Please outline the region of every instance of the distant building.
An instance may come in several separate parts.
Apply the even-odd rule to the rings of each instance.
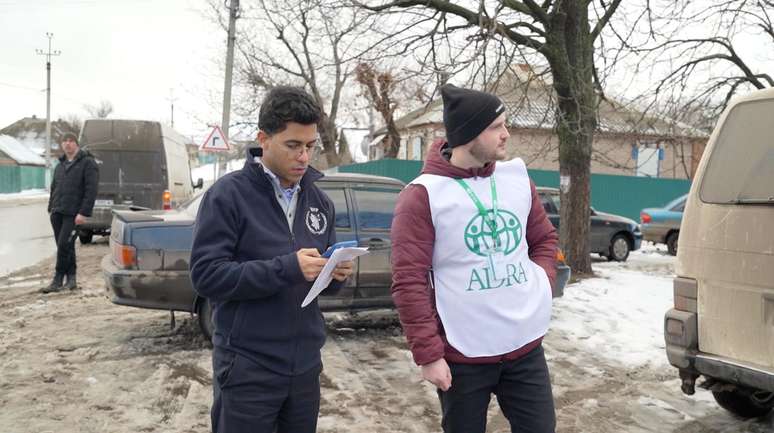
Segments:
[[[40,189],[45,188],[45,160],[39,155],[25,146],[15,138],[7,135],[0,135],[0,193],[14,193],[30,189]]]
[[[37,117],[33,115],[32,117],[25,117],[1,129],[0,134],[13,137],[17,140],[24,146],[40,155],[45,155],[46,125],[46,119]],[[51,146],[52,158],[58,158],[62,153],[59,144],[63,135],[69,131],[78,135],[80,129],[61,119],[51,121]]]
[[[609,98],[601,101],[598,113],[598,126],[594,136],[591,173],[688,179],[693,177],[710,134],[685,124],[644,114]],[[558,138],[555,132],[555,107],[554,94],[550,84],[535,75],[527,65],[517,65],[515,74],[505,77],[492,92],[498,95],[506,105],[507,123],[511,135],[508,148],[509,157],[522,157],[530,169],[559,170]],[[398,159],[423,160],[428,148],[435,139],[444,136],[442,100],[440,98],[396,120],[401,136],[401,144]],[[383,128],[376,131],[369,145],[369,159],[381,159],[384,154],[382,139],[387,131]]]

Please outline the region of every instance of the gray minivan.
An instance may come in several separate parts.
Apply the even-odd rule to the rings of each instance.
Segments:
[[[702,375],[706,380],[700,385],[710,390],[720,406],[739,416],[747,418],[766,415],[774,406],[774,138],[774,89],[767,89],[733,100],[721,117],[709,140],[690,190],[681,223],[674,286],[674,307],[665,314],[664,325],[667,357],[670,363],[679,369],[683,393],[693,394],[696,380]]]
[[[193,196],[194,189],[203,186],[200,178],[195,185],[191,182],[189,159],[184,137],[166,125],[156,121],[105,119],[89,119],[84,122],[79,142],[81,147],[89,151],[94,157],[99,166],[100,178],[93,214],[85,223],[79,226],[79,237],[82,243],[90,243],[94,234],[105,235],[109,233],[113,210],[173,209]]]

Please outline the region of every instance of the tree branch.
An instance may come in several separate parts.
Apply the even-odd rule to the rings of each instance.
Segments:
[[[463,7],[444,0],[396,0],[376,6],[368,6],[356,0],[352,0],[355,5],[362,8],[376,12],[388,10],[395,7],[402,8],[410,8],[416,6],[421,6],[454,15],[465,20],[471,25],[491,27],[497,32],[518,44],[523,45],[540,51],[544,48],[544,43],[530,37],[514,31],[510,29],[504,24],[485,17],[481,17],[479,13],[475,12]],[[527,13],[527,15],[533,16],[535,15]]]
[[[614,0],[608,7],[603,16],[599,19],[591,33],[591,39],[594,40],[598,37],[602,30],[608,23],[610,19],[621,4],[622,0]]]

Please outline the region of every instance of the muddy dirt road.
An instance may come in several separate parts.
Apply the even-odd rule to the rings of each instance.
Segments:
[[[210,350],[190,316],[178,312],[176,328],[170,328],[169,313],[115,306],[106,299],[98,261],[108,250],[104,238],[93,245],[78,246],[80,291],[47,295],[37,294],[37,289],[47,282],[53,266],[51,258],[0,279],[0,433],[85,432],[208,432],[211,395]],[[762,432],[774,429],[772,417],[751,421],[737,420],[718,408],[704,390],[691,399],[680,394],[675,372],[661,363],[633,368],[598,356],[593,350],[579,349],[577,337],[565,329],[553,328],[545,341],[556,398],[559,432]],[[385,311],[355,316],[329,315],[329,338],[323,352],[322,403],[318,432],[440,432],[438,401],[433,388],[420,380],[393,312]],[[506,432],[510,430],[492,402],[488,432]],[[568,297],[558,301],[555,315],[574,308]]]

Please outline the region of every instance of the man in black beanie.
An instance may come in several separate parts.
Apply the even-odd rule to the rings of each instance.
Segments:
[[[76,275],[76,261],[75,248],[76,226],[85,222],[87,217],[91,216],[98,189],[99,169],[93,157],[89,152],[80,149],[76,136],[72,133],[65,133],[61,142],[63,153],[54,172],[50,190],[48,209],[57,247],[55,274],[50,284],[39,291],[43,293],[57,292],[64,289],[73,290],[77,288]]]
[[[513,432],[554,433],[555,413],[548,368],[541,344],[550,320],[552,286],[556,275],[555,258],[558,241],[556,231],[548,219],[522,159],[505,160],[508,134],[503,104],[495,95],[446,85],[442,89],[447,142],[437,141],[429,151],[422,174],[403,190],[399,197],[391,230],[393,282],[392,295],[415,362],[421,367],[423,378],[436,386],[442,409],[442,426],[445,433],[485,433],[490,394],[494,394]]]

